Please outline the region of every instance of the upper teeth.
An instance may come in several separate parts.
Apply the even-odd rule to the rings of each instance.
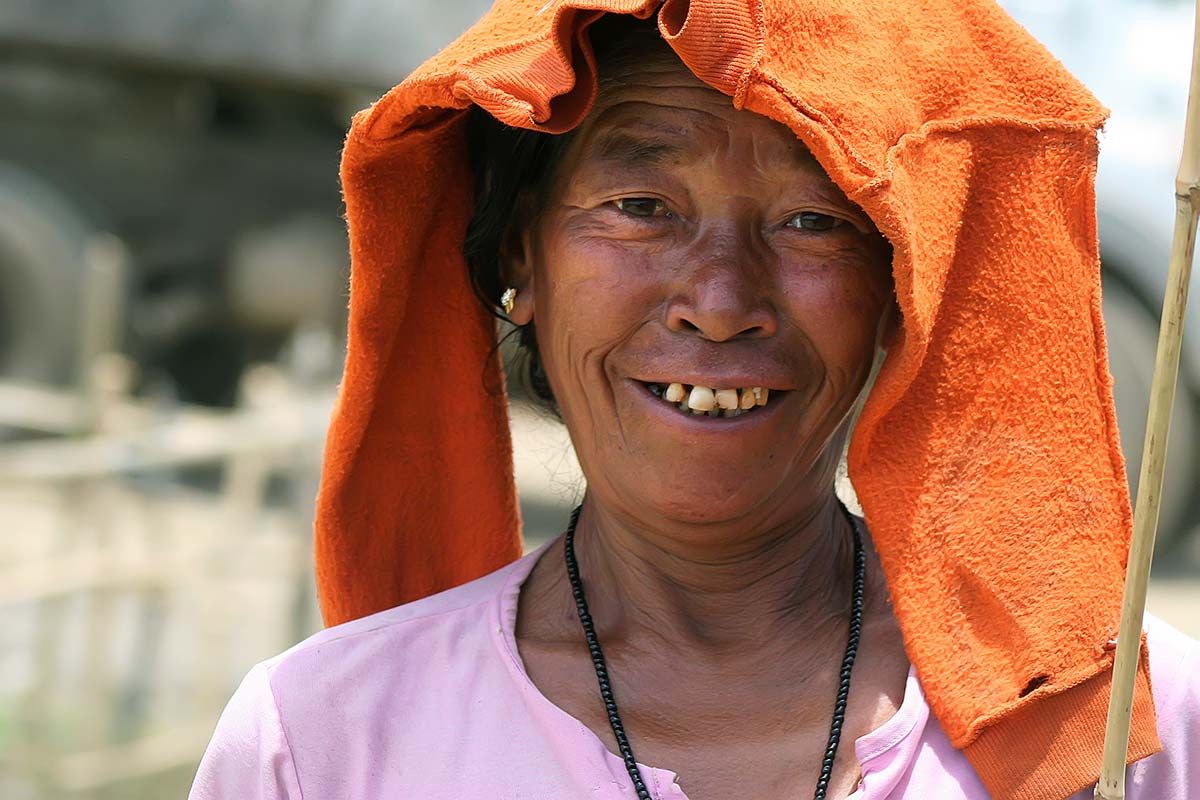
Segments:
[[[689,408],[693,410],[702,411],[711,411],[716,405],[716,398],[713,390],[707,387],[701,386],[694,386],[689,394],[687,402]]]
[[[764,387],[751,387],[739,389],[729,388],[715,389],[707,386],[693,385],[689,392],[682,383],[676,382],[668,385],[660,396],[669,403],[678,404],[681,410],[691,410],[693,414],[702,414],[719,415],[723,409],[725,416],[736,416],[757,406],[767,405],[770,391]],[[655,387],[656,394],[661,387]]]

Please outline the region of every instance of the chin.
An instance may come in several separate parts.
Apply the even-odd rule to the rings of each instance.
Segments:
[[[730,470],[727,475],[717,475],[710,471],[688,470],[675,472],[669,479],[646,480],[624,492],[625,496],[636,498],[636,506],[659,516],[682,523],[695,524],[719,524],[744,518],[766,502],[770,493],[768,489],[750,490],[746,474]],[[774,486],[773,481],[763,481]]]

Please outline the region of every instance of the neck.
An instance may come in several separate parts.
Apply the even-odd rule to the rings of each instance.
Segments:
[[[832,490],[788,512],[786,523],[761,526],[678,526],[668,530],[639,524],[588,499],[576,527],[575,550],[592,615],[602,640],[635,639],[649,635],[678,650],[739,651],[798,640],[820,641],[824,635],[843,637],[852,579],[852,531]]]

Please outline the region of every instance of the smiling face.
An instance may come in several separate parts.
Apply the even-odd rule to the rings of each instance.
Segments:
[[[511,234],[505,258],[509,282],[520,290],[515,322],[536,321],[541,359],[594,497],[639,519],[781,525],[831,487],[849,413],[868,375],[893,300],[888,247],[864,214],[846,198],[787,127],[732,106],[729,98],[702,83],[668,52],[606,75],[596,106],[569,143],[535,216]],[[717,393],[713,399],[738,405],[738,413],[696,414],[686,406],[709,406],[704,390],[754,389],[760,399],[746,392]]]

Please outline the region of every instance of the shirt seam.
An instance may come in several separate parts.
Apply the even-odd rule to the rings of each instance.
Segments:
[[[1156,647],[1149,639],[1150,629],[1156,627],[1155,638],[1161,640],[1174,631],[1178,633],[1170,624],[1148,613],[1144,615],[1143,629],[1147,634],[1146,646],[1149,650],[1150,665],[1149,676],[1153,691],[1154,685],[1155,659],[1154,655],[1156,650],[1161,653],[1169,648],[1160,645]],[[1181,648],[1175,663],[1168,667],[1160,662],[1158,671],[1160,676],[1169,671],[1174,675],[1187,675],[1190,663],[1200,665],[1200,641],[1187,637],[1186,647]],[[1155,708],[1169,709],[1185,704],[1188,688],[1188,681],[1171,681],[1170,694],[1163,690],[1164,697],[1161,705],[1156,701]],[[1159,632],[1163,626],[1169,629]]]
[[[557,536],[525,555],[531,562],[526,570],[513,569],[505,579],[499,591],[493,596],[495,627],[491,637],[502,661],[507,665],[511,679],[518,680],[517,690],[524,696],[531,690],[565,723],[570,723],[570,728],[586,751],[595,758],[597,767],[613,773],[613,760],[621,761],[620,756],[608,750],[601,739],[580,720],[574,717],[542,695],[528,674],[516,648],[515,616],[518,612],[519,592],[543,555],[563,538]],[[664,775],[671,777],[669,786],[678,784],[679,774],[672,770],[639,762],[639,765],[651,770],[653,789],[652,796],[659,800],[665,800],[666,794],[662,788]],[[511,597],[513,601],[514,624],[510,641],[506,625],[505,605]]]
[[[438,617],[457,613],[483,605],[487,605],[493,598],[487,595],[468,602],[461,606],[423,613],[398,620],[385,621],[375,626],[362,630],[348,632],[327,638],[321,638],[321,633],[316,634],[312,639],[300,642],[279,655],[264,662],[265,665],[274,666],[294,655],[306,652],[313,648],[337,644],[411,623],[434,619]],[[393,609],[401,608],[404,606],[397,606]]]
[[[505,601],[513,590],[513,584],[517,579],[518,570],[510,569],[503,582],[499,591],[486,600],[494,604],[494,608],[496,623],[499,633],[499,644],[503,655],[507,660],[510,666],[528,677],[523,665],[517,653],[513,651],[513,647],[505,633]],[[533,562],[521,579],[522,583],[527,579],[541,557],[554,543],[558,536],[522,557],[528,558]],[[515,641],[515,625],[513,635]]]
[[[910,665],[908,677],[906,681],[905,694],[896,713],[897,716],[904,710],[905,702],[909,700],[909,695],[914,689],[918,690],[920,706],[916,709],[917,713],[911,714],[895,732],[870,748],[865,748],[863,753],[859,754],[855,746],[855,753],[864,774],[872,770],[867,770],[867,763],[878,758],[909,738],[922,722],[920,712],[923,708],[925,712],[924,724],[927,726],[932,713],[914,668]],[[894,716],[884,723],[884,727],[895,718]]]
[[[875,771],[868,768],[868,763],[883,755],[911,737],[917,725],[917,720],[914,719],[907,723],[902,730],[898,730],[897,734],[869,751],[863,753],[859,760],[859,764],[864,773]]]
[[[276,722],[285,746],[298,792],[301,800],[305,797],[299,776],[297,762],[284,725],[282,719],[282,713],[272,684],[270,671],[264,666],[263,671],[266,685],[276,717]]]

